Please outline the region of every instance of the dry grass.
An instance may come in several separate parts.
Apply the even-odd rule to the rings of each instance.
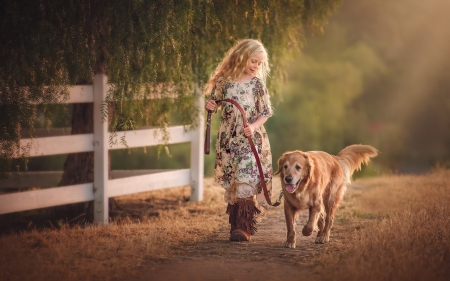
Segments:
[[[413,176],[399,176],[379,177],[355,182],[364,186],[369,190],[357,191],[350,191],[342,210],[338,211],[338,216],[350,231],[350,244],[342,245],[338,251],[322,256],[316,271],[321,280],[448,280],[450,273],[450,170],[439,169],[427,175]]]
[[[15,234],[0,236],[0,280],[102,280],[121,279],[133,273],[145,260],[170,257],[188,244],[211,240],[221,226],[227,225],[227,218],[224,213],[225,205],[222,200],[223,190],[211,186],[211,178],[205,181],[205,197],[203,202],[185,202],[190,190],[186,187],[150,192],[117,198],[122,209],[118,211],[118,219],[108,226],[82,225],[71,226],[65,225],[58,229],[33,230]],[[356,189],[349,189],[338,213],[332,232],[335,236],[329,244],[315,247],[319,253],[314,257],[313,275],[309,280],[446,280],[450,276],[450,170],[437,170],[427,175],[413,176],[401,175],[355,180]]]
[[[146,259],[164,258],[172,255],[177,248],[184,244],[199,242],[208,238],[221,224],[225,224],[224,203],[221,199],[222,189],[210,186],[209,180],[205,187],[204,202],[185,202],[186,188],[177,188],[151,192],[117,198],[119,205],[135,205],[139,206],[138,202],[146,202],[148,208],[140,208],[133,210],[128,210],[121,215],[125,218],[120,218],[108,226],[88,225],[64,226],[59,229],[34,230],[0,237],[0,280],[106,280],[114,278],[120,278],[130,274]]]

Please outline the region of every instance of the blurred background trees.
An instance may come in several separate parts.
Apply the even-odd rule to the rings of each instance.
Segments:
[[[372,174],[386,172],[423,172],[437,164],[450,165],[450,57],[447,52],[450,48],[450,18],[446,13],[450,8],[450,2],[438,0],[424,2],[403,0],[395,1],[367,1],[345,0],[337,13],[331,17],[323,35],[307,39],[307,45],[289,68],[289,77],[281,96],[277,97],[275,116],[267,122],[274,158],[278,157],[284,150],[324,150],[335,154],[346,145],[356,143],[371,144],[382,152],[364,172]]]

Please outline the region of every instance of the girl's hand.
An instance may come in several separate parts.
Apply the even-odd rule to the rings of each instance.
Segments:
[[[252,124],[249,124],[248,126],[244,128],[244,132],[245,136],[249,137],[250,135],[251,137],[257,128]]]
[[[210,99],[205,106],[205,109],[208,111],[215,111],[216,105],[217,105],[215,101],[211,99]]]

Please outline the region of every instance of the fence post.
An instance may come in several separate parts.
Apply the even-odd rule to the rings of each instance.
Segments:
[[[108,187],[107,189],[108,180],[108,121],[103,119],[101,107],[106,98],[108,89],[107,80],[107,76],[104,74],[96,74],[94,77],[93,87],[94,107],[94,131],[93,135],[94,153],[94,180],[93,184],[94,192],[94,222],[101,224],[108,224],[109,220],[108,207]]]
[[[204,163],[203,138],[204,128],[204,98],[201,93],[200,89],[197,89],[196,107],[199,109],[198,124],[197,128],[191,132],[192,136],[191,145],[191,159],[190,163],[191,179],[191,201],[203,201]]]

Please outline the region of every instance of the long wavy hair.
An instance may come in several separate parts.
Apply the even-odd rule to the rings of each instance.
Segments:
[[[266,49],[260,41],[253,39],[244,39],[236,42],[234,46],[229,49],[222,61],[216,68],[212,74],[204,89],[204,93],[209,96],[215,87],[220,92],[225,84],[236,80],[244,73],[249,61],[252,57],[260,52],[264,52],[265,57],[257,71],[256,76],[265,82],[266,82],[266,77],[269,75],[270,69],[268,61],[268,55]]]

